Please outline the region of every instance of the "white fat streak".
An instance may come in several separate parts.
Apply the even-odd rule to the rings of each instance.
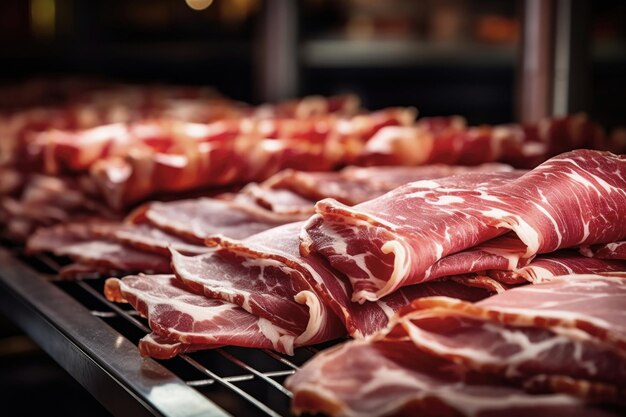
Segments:
[[[264,318],[258,318],[258,326],[260,331],[267,339],[271,341],[276,350],[281,351],[280,346],[283,346],[285,353],[292,355],[294,354],[294,336],[285,330]]]
[[[488,365],[501,367],[504,359],[497,355],[492,355],[488,350],[469,347],[454,347],[442,344],[429,337],[430,332],[423,330],[408,320],[403,320],[403,326],[410,336],[414,343],[425,348],[438,356],[448,357],[449,354],[469,360],[472,365],[480,367]],[[536,357],[543,351],[549,349],[558,343],[567,342],[565,338],[558,336],[539,342],[531,342],[525,334],[507,329],[501,326],[478,319],[486,331],[499,334],[508,344],[512,344],[520,347],[520,351],[507,357],[506,364],[503,368],[508,377],[520,376],[516,367],[526,361]]]
[[[228,280],[220,280],[200,278],[194,273],[185,267],[187,257],[181,254],[171,247],[170,252],[172,256],[172,261],[176,266],[177,273],[185,280],[198,283],[207,291],[215,292],[219,292],[224,300],[234,304],[240,305],[243,309],[252,314],[252,309],[250,303],[250,292],[233,291],[232,283]],[[243,301],[237,302],[237,296],[243,296]],[[208,280],[211,284],[209,286]]]
[[[297,345],[304,345],[317,336],[321,328],[327,321],[327,309],[321,305],[319,298],[314,292],[308,290],[304,290],[295,295],[294,299],[297,303],[302,304],[307,306],[309,310],[309,319],[305,331],[294,340]]]
[[[573,170],[570,170],[570,172],[565,172],[566,177],[567,176],[576,182],[577,182],[583,185],[587,188],[593,189],[596,193],[600,195],[600,192],[593,183],[588,180],[582,176],[577,172]]]
[[[590,234],[589,223],[589,221],[587,221],[583,220],[583,225],[584,231],[583,236],[579,242],[577,243],[580,244],[586,241]]]
[[[312,239],[306,230],[310,227],[322,216],[318,214],[314,214],[303,224],[300,230],[299,237],[300,242],[300,246],[306,253],[310,252],[310,248],[313,243]]]
[[[570,327],[575,327],[576,321],[588,322],[599,328],[605,329],[609,329],[613,326],[607,321],[602,319],[571,311],[563,310],[553,310],[526,308],[497,307],[497,311],[504,313],[515,315],[515,320],[510,324],[515,325],[520,325],[531,326],[535,325],[534,318],[539,317],[546,319],[554,319],[559,320],[559,326],[549,328],[556,333],[560,333],[561,329],[566,329]]]
[[[368,253],[363,253],[359,254],[351,255],[349,259],[353,260],[357,267],[367,274],[369,281],[380,287],[380,286],[385,285],[385,281],[379,278],[372,273],[368,268],[366,264],[365,259],[368,255]]]
[[[504,227],[514,231],[522,242],[528,247],[524,257],[530,257],[536,254],[539,249],[539,233],[524,220],[521,217],[497,208],[492,208],[488,210],[480,212],[485,216],[500,220],[496,227]]]
[[[375,303],[378,305],[388,318],[390,318],[394,316],[395,315],[395,311],[388,305],[387,306],[386,302],[380,300]]]
[[[359,291],[353,294],[352,301],[362,303],[366,301],[375,301],[392,292],[403,282],[405,278],[409,276],[411,263],[410,252],[404,243],[398,240],[391,240],[384,243],[381,247],[382,254],[394,254],[394,265],[392,274],[387,281],[376,279],[380,283],[385,284],[375,292],[364,290]],[[373,276],[368,271],[368,276]]]
[[[177,310],[189,315],[196,321],[210,321],[214,318],[220,316],[224,312],[236,308],[236,305],[226,303],[209,307],[190,303],[185,300],[191,297],[202,297],[192,293],[181,295],[173,298],[155,295],[145,291],[137,289],[127,284],[122,280],[120,280],[120,288],[122,292],[132,294],[138,299],[146,303],[148,307],[148,317],[152,316],[155,312],[155,306],[166,303]],[[184,338],[186,333],[191,333],[193,332],[185,332],[185,333],[175,332],[181,335],[180,342],[185,342]]]
[[[492,195],[487,192],[483,190],[480,190],[479,198],[483,200],[495,202],[502,203],[502,200],[496,196],[494,195]]]
[[[551,281],[554,275],[551,271],[547,269],[542,267],[529,265],[515,272],[528,281],[534,284],[542,283]]]
[[[435,189],[441,187],[440,183],[437,182],[433,180],[421,180],[410,183],[411,187],[414,188]]]
[[[552,223],[553,227],[554,230],[558,238],[558,242],[556,247],[554,248],[559,248],[561,247],[562,239],[562,234],[561,234],[559,225],[549,212],[542,206],[538,204],[533,201],[532,203],[539,211],[543,213],[548,220]]]
[[[434,205],[449,205],[457,203],[462,203],[466,201],[461,197],[457,196],[446,195],[442,195],[444,196],[439,196],[437,200],[433,202],[428,202],[429,204]]]

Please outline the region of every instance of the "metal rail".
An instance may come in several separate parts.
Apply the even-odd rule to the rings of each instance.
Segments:
[[[0,247],[0,310],[17,324],[96,398],[116,416],[197,416],[252,415],[280,416],[289,414],[290,393],[283,385],[284,379],[295,372],[301,364],[319,350],[313,347],[297,349],[293,358],[268,350],[234,348],[230,347],[181,355],[177,359],[158,361],[141,357],[136,345],[138,340],[150,331],[145,320],[125,306],[109,302],[102,294],[103,279],[70,282],[54,280],[54,274],[61,266],[54,258],[43,256],[26,260],[31,266],[17,259],[19,252],[12,253]]]

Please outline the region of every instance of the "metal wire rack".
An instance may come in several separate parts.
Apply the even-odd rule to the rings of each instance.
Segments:
[[[145,319],[141,317],[129,306],[109,302],[103,295],[104,278],[64,282],[55,278],[64,261],[45,255],[26,257],[18,249],[9,251],[0,247],[0,283],[7,287],[4,292],[0,286],[0,308],[20,325],[55,359],[115,415],[140,415],[185,416],[215,415],[276,416],[289,415],[289,405],[292,393],[283,386],[284,380],[316,353],[334,343],[296,349],[294,356],[283,355],[270,350],[226,347],[180,355],[173,359],[162,361],[139,357],[137,342],[150,330]],[[10,302],[16,300],[36,311],[37,315],[21,314]],[[51,332],[31,327],[35,317],[43,320],[57,330]],[[78,359],[67,359],[63,349],[78,348]],[[121,390],[129,399],[115,398],[115,392]],[[53,303],[44,295],[49,291],[54,292]],[[85,370],[84,361],[97,365]],[[11,295],[8,302],[1,298]],[[108,326],[107,331],[102,331],[101,326]],[[159,378],[152,378],[151,374],[158,374]],[[69,310],[76,310],[73,317]]]

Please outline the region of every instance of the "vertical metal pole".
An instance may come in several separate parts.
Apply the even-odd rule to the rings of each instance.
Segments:
[[[556,6],[556,23],[554,77],[553,93],[554,97],[553,104],[553,115],[565,115],[586,109],[586,88],[587,84],[589,59],[588,14],[588,2],[584,0],[558,0]]]
[[[522,123],[531,123],[551,114],[552,110],[552,94],[554,33],[552,24],[554,5],[554,0],[525,0],[524,7],[521,68],[519,91],[520,97],[519,118]]]
[[[262,19],[260,26],[259,42],[257,52],[257,82],[259,99],[263,101],[276,101],[295,97],[298,93],[298,26],[297,0],[265,0]]]

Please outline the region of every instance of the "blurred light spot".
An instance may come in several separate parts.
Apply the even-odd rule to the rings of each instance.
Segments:
[[[260,0],[229,0],[221,3],[220,14],[221,19],[227,24],[236,26],[240,24],[260,7]]]
[[[185,0],[187,5],[191,8],[195,10],[203,10],[207,8],[212,4],[213,0]]]
[[[31,0],[30,3],[31,23],[32,33],[36,38],[51,38],[55,36],[56,22],[56,9],[55,0]]]

